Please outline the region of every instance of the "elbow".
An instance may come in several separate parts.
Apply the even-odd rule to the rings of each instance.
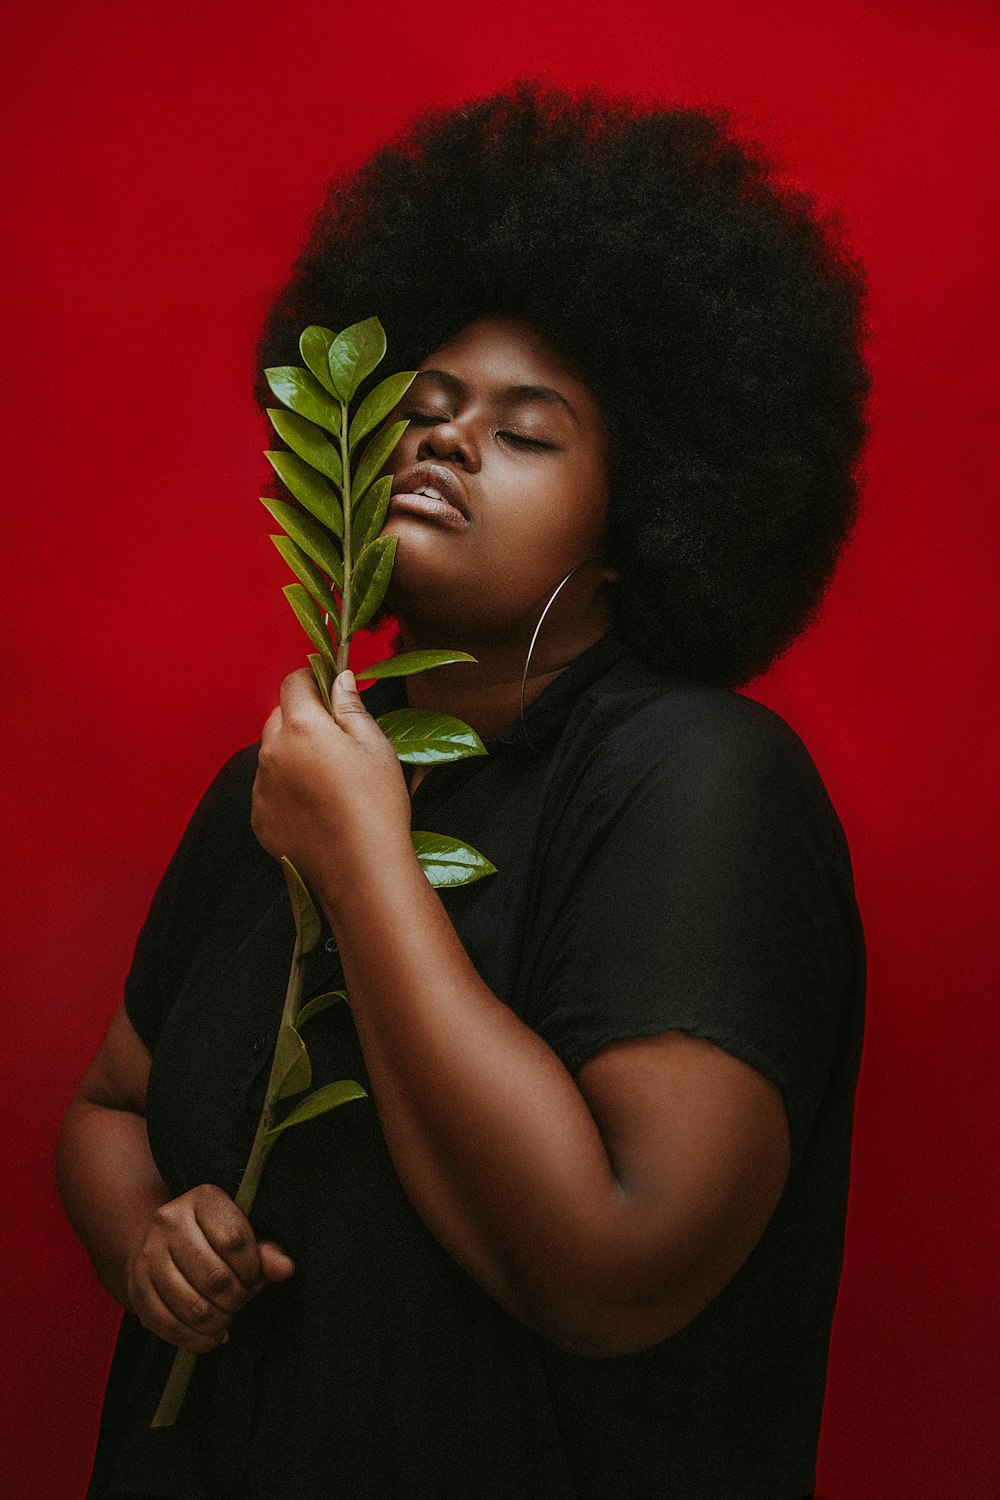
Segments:
[[[536,1303],[530,1316],[521,1318],[535,1331],[566,1352],[591,1360],[607,1360],[637,1355],[654,1348],[681,1330],[702,1310],[700,1306],[685,1304],[683,1298],[667,1295],[651,1300],[628,1301],[623,1298],[603,1296],[581,1296],[567,1298],[564,1294],[558,1300],[550,1299]]]

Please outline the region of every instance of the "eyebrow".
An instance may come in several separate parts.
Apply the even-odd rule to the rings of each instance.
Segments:
[[[531,403],[561,406],[567,411],[575,423],[579,425],[577,413],[569,402],[559,391],[545,385],[520,384],[503,388],[500,394],[500,404],[505,406]],[[466,395],[468,389],[465,383],[450,372],[434,369],[419,371],[414,379],[433,379],[457,396]]]

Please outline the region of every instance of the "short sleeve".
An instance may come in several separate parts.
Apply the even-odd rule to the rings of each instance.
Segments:
[[[256,745],[236,753],[221,769],[201,799],[158,886],[137,939],[124,991],[125,1011],[142,1042],[152,1051],[174,1002],[185,985],[232,889],[232,872],[253,865],[273,864],[256,843],[250,827],[250,801],[256,766]]]
[[[653,705],[608,743],[585,816],[587,849],[551,922],[534,966],[532,1023],[572,1071],[610,1042],[679,1030],[709,1040],[748,1063],[777,1085],[783,1096],[796,1160],[822,1099],[859,988],[860,932],[846,847],[838,822],[807,752],[788,727],[766,709],[734,694],[675,695]]]

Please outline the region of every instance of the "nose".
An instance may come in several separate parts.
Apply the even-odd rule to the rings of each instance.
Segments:
[[[421,436],[417,451],[417,460],[434,460],[450,462],[467,472],[477,472],[480,462],[479,448],[469,423],[455,417],[445,422],[438,423],[426,429]]]

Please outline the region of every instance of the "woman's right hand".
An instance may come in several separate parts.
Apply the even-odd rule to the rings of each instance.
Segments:
[[[203,1184],[157,1207],[148,1220],[144,1238],[127,1266],[126,1304],[144,1326],[165,1341],[195,1353],[208,1352],[226,1341],[233,1315],[270,1283],[285,1280],[294,1273],[294,1263],[275,1242],[258,1242],[249,1223],[232,1199],[215,1185]]]

